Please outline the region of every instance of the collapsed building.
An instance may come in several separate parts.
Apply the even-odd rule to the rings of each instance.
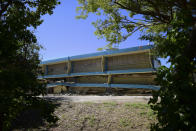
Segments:
[[[128,92],[136,93],[141,92],[143,93],[159,89],[154,80],[156,76],[156,69],[161,63],[152,55],[151,50],[152,46],[146,45],[147,46],[142,46],[123,49],[119,49],[109,50],[101,52],[93,53],[62,58],[45,61],[41,62],[40,65],[44,73],[43,75],[39,76],[39,79],[43,79],[47,80],[47,87],[50,92],[56,92],[68,91],[81,92],[85,93],[88,92],[92,93],[112,91],[121,92],[127,93]]]

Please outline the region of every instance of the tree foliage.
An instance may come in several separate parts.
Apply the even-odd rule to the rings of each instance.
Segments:
[[[16,117],[23,111],[28,108],[37,106],[41,104],[44,105],[45,101],[35,96],[46,93],[45,84],[38,81],[37,78],[39,72],[39,68],[38,66],[40,62],[39,57],[39,50],[41,47],[37,42],[36,36],[34,35],[34,31],[43,21],[41,18],[42,15],[48,14],[52,14],[55,6],[60,3],[56,0],[1,0],[0,3],[0,130],[7,130],[10,128],[11,124]],[[41,108],[42,114],[46,120],[51,121],[55,121],[56,118],[51,113],[54,111],[52,105],[50,108],[45,106]]]
[[[140,39],[150,41],[154,43],[154,54],[158,57],[169,58],[168,62],[172,65],[168,68],[163,66],[158,69],[156,81],[162,88],[158,91],[153,93],[153,97],[150,101],[152,109],[157,113],[158,123],[152,125],[151,130],[196,130],[196,116],[194,111],[196,110],[196,102],[194,101],[196,98],[196,82],[194,77],[196,70],[196,0],[78,0],[80,6],[76,9],[80,14],[78,18],[86,19],[91,12],[101,17],[97,21],[92,24],[97,28],[95,34],[100,38],[105,38],[108,43],[108,47],[112,47],[113,44],[118,44],[125,40],[135,32],[140,30],[142,35],[141,35]]]

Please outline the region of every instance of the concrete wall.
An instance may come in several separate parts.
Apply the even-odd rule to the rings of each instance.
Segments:
[[[115,84],[148,84],[150,85],[153,84],[151,85],[155,84],[154,80],[156,76],[155,74],[149,73],[142,73],[140,74],[130,74],[124,75],[126,74],[116,75],[112,76],[112,83]]]
[[[94,59],[90,59],[86,60],[74,61],[72,63],[72,69],[73,67],[72,71],[73,73],[86,72],[101,72],[101,58],[98,58]]]
[[[117,56],[112,56],[107,58],[107,70],[123,70],[132,69],[147,68],[151,68],[151,65],[149,57],[149,53],[138,53],[136,54],[123,55]]]
[[[140,73],[136,74],[123,74],[115,75],[111,75],[111,80],[110,82],[114,84],[147,84],[151,85],[155,84],[154,80],[156,76],[155,74],[151,73]],[[104,83],[108,83],[108,75],[101,75],[97,76],[82,76],[72,77],[66,78],[66,81],[64,82],[73,83],[95,83],[99,84]]]
[[[149,56],[149,52],[141,52],[139,53],[122,55],[110,56],[105,56],[104,61],[103,63],[102,59],[103,60],[101,57],[99,58],[90,59],[78,60],[71,61],[70,73],[74,73],[91,72],[102,72],[104,67],[104,71],[110,70],[108,71],[119,70],[138,69],[148,68],[152,68],[151,60]],[[54,75],[63,74],[67,74],[68,70],[68,64],[67,62],[63,62],[65,63],[47,65],[44,67],[48,69],[44,71],[48,71],[47,75]]]
[[[66,82],[70,82],[81,83],[107,83],[108,77],[109,76],[103,75],[101,76],[80,76],[76,77],[66,78]]]
[[[67,63],[62,63],[58,64],[47,65],[48,67],[47,66],[48,70],[47,68],[48,72],[48,75],[62,74],[65,74],[67,70]]]

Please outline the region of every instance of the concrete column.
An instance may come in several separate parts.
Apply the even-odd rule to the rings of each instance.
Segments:
[[[107,83],[110,84],[112,83],[112,75],[108,75],[108,79]]]
[[[45,68],[44,75],[48,75],[48,65],[45,65]]]
[[[68,56],[68,63],[67,74],[70,74],[72,69],[71,61],[70,60]]]
[[[102,71],[103,73],[106,69],[105,68],[105,57],[103,55],[101,58],[101,65]]]

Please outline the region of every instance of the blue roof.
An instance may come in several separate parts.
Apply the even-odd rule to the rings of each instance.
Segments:
[[[122,49],[113,50],[109,50],[101,52],[93,53],[86,54],[67,57],[55,59],[51,60],[43,61],[39,64],[47,64],[61,62],[71,60],[86,58],[94,57],[99,56],[108,55],[117,54],[129,52],[144,50],[150,49],[153,47],[150,45],[146,45],[144,46],[140,46],[128,48]]]

